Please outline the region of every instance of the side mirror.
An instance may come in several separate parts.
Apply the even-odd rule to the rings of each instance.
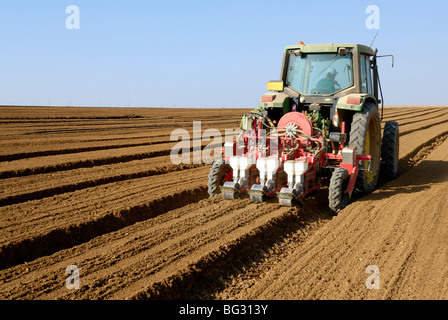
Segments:
[[[394,56],[390,54],[386,55],[376,56],[377,58],[386,57],[391,57],[392,59],[392,67],[394,67]]]

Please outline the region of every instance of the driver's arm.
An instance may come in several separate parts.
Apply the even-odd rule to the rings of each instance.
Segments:
[[[337,80],[334,79],[334,85],[339,87],[340,89],[341,87]]]

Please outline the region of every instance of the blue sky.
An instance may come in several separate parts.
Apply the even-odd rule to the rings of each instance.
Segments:
[[[365,12],[368,5],[376,5],[380,10],[380,29],[373,46],[379,49],[379,54],[395,54],[395,68],[391,67],[390,59],[380,60],[380,75],[386,105],[448,105],[445,98],[448,65],[443,57],[448,50],[447,1],[429,1],[423,2],[371,0],[261,1],[242,0],[208,1],[148,1],[42,0],[38,1],[0,0],[0,34],[1,38],[0,63],[0,105],[25,105],[211,107],[255,107],[261,95],[266,92],[266,81],[279,79],[283,48],[301,41],[308,43],[361,43],[369,45],[378,30],[366,28],[365,22],[369,15]],[[80,30],[66,29],[66,8],[70,5],[77,5],[80,10]],[[426,51],[427,47],[438,50],[437,54]]]

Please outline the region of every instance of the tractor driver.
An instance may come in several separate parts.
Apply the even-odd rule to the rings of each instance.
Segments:
[[[328,68],[326,77],[322,79],[317,83],[316,88],[329,90],[328,94],[334,93],[336,90],[340,89],[340,85],[339,84],[335,79],[336,75],[338,74],[336,70],[333,68]]]

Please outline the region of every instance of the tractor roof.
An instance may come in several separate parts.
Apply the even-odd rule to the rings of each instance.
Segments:
[[[375,53],[373,49],[367,46],[359,44],[353,44],[337,43],[335,44],[300,44],[286,47],[285,50],[296,49],[300,49],[304,53],[317,53],[334,52],[338,52],[338,48],[352,48],[353,51],[363,53],[370,55],[374,55]]]

